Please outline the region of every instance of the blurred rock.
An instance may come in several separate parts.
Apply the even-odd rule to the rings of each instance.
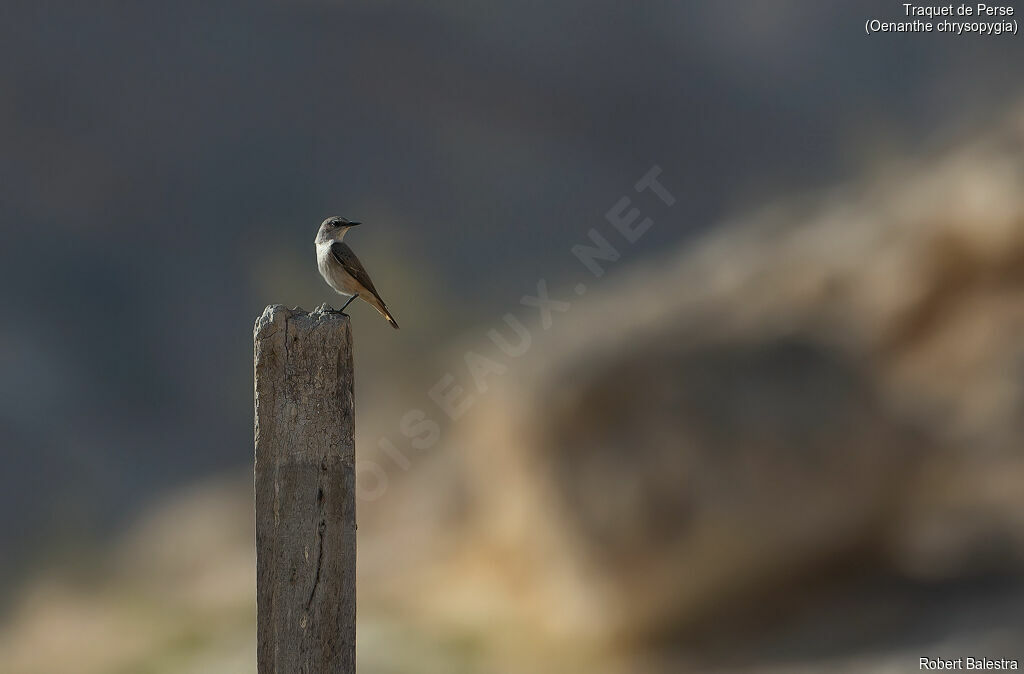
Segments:
[[[869,183],[762,213],[725,227],[663,264],[602,280],[603,294],[576,305],[459,424],[458,444],[471,476],[470,532],[451,574],[424,590],[431,611],[469,593],[480,609],[572,638],[632,640],[685,634],[724,615],[748,613],[764,596],[835,574],[895,573],[913,583],[1019,571],[1024,553],[1024,459],[1020,451],[1024,393],[1024,115],[947,155],[882,169]]]

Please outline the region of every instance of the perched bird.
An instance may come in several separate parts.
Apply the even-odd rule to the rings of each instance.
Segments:
[[[334,215],[324,220],[319,229],[315,241],[318,267],[321,274],[328,284],[337,292],[350,298],[340,309],[342,312],[356,297],[361,298],[375,308],[396,329],[400,328],[375,288],[366,270],[349,246],[342,241],[349,228],[361,224]]]

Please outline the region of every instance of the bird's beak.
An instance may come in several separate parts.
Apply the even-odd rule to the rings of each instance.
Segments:
[[[350,222],[346,224],[348,225],[346,226],[351,227],[356,226],[362,224],[361,222]]]

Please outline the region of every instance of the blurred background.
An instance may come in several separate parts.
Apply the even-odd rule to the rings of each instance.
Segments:
[[[255,672],[255,587],[252,503],[252,324],[266,304],[340,305],[316,272],[312,240],[321,219],[335,213],[366,222],[349,237],[403,328],[396,333],[366,305],[354,306],[359,472],[359,655],[362,672],[887,672],[916,670],[919,656],[1021,658],[1024,606],[1024,44],[1017,36],[863,35],[865,18],[899,18],[899,2],[434,2],[140,2],[130,3],[6,2],[0,12],[0,272],[5,290],[0,337],[0,671],[18,673]],[[624,197],[654,224],[631,243],[605,217]],[[598,278],[571,251],[592,243],[593,229],[620,252]],[[455,421],[428,394],[442,380],[462,387],[471,403]],[[402,418],[414,410],[438,424],[437,438],[417,443],[402,433]],[[543,280],[552,298],[571,303],[545,321],[528,301]],[[655,165],[674,204],[633,186]],[[489,357],[502,371],[474,381],[465,354]],[[487,333],[522,347],[508,356]]]

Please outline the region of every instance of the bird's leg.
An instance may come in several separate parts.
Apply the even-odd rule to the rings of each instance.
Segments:
[[[342,313],[349,304],[358,297],[360,297],[358,293],[354,295],[339,309],[339,313]]]

